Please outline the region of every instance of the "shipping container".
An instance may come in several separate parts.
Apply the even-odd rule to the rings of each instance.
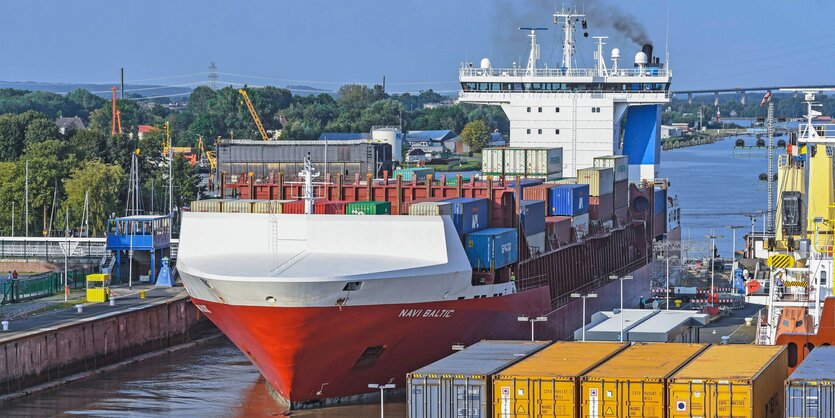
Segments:
[[[552,216],[573,216],[588,212],[589,196],[589,186],[584,184],[579,184],[575,185],[559,185],[550,189],[551,193],[550,204],[548,214]]]
[[[545,252],[546,248],[546,232],[545,231],[532,235],[524,236],[528,247],[532,254],[540,254]]]
[[[471,233],[465,235],[465,251],[470,261],[472,267],[476,269],[489,269],[491,270],[512,264],[518,261],[518,237],[516,229],[512,228],[489,228]]]
[[[458,184],[457,176],[447,176],[447,177],[444,184],[447,186],[457,186]],[[465,184],[470,183],[471,179],[468,177],[462,177],[462,184]]]
[[[786,418],[807,418],[820,417],[831,418],[835,417],[835,347],[829,346],[820,346],[813,349],[785,382],[785,394]]]
[[[479,418],[491,416],[492,404],[492,376],[525,357],[547,346],[549,342],[509,341],[482,341],[463,350],[413,372],[407,375],[407,399],[408,417],[413,418],[459,418],[464,417]]]
[[[391,214],[391,203],[388,201],[383,202],[369,201],[360,201],[356,202],[351,202],[347,204],[345,210],[347,215],[382,215]]]
[[[466,234],[483,229],[488,228],[489,214],[488,216],[490,201],[484,198],[454,198],[446,201],[452,204],[453,212],[453,222],[460,235]]]
[[[614,182],[628,181],[628,157],[624,155],[612,155],[608,156],[594,158],[593,163],[594,167],[612,168],[614,173]]]
[[[399,214],[409,214],[411,206],[419,203],[430,202],[438,202],[447,201],[450,199],[447,197],[432,197],[430,198],[424,198],[412,200],[413,201],[404,202],[403,207],[405,208]]]
[[[666,189],[656,188],[654,191],[654,213],[659,214],[664,213],[666,209]]]
[[[754,418],[782,416],[784,412],[784,401],[783,386],[786,379],[788,366],[785,346],[745,345],[715,345],[708,349],[671,377],[668,384],[669,410],[668,416],[673,418],[701,416],[706,417],[747,417]]]
[[[425,181],[427,175],[434,174],[435,170],[432,168],[401,168],[396,170],[395,168],[393,178],[396,179],[397,175],[401,175],[402,181],[412,181],[415,179],[420,182],[421,181]]]
[[[619,181],[614,184],[614,209],[628,207],[629,203],[629,181]]]
[[[545,220],[547,208],[544,200],[522,200],[520,203],[520,213],[522,230],[521,232],[525,235],[531,235],[540,233],[545,231]]]
[[[222,199],[205,199],[203,200],[196,200],[191,202],[190,207],[190,212],[216,212],[214,213],[222,212]]]
[[[547,176],[562,177],[563,161],[562,148],[526,148],[526,166],[525,175],[533,177],[539,177],[543,178]]]
[[[514,177],[514,176],[547,179],[554,179],[562,177],[562,148],[490,148],[482,151],[482,171],[483,175]]]
[[[704,344],[655,343],[635,343],[582,377],[582,417],[632,417],[661,418],[666,416],[667,405],[666,382],[669,377],[708,347]]]
[[[341,201],[332,201],[316,200],[313,207],[314,214],[345,214],[345,207],[347,202]],[[295,200],[297,201],[287,202],[282,205],[282,211],[286,214],[305,214],[305,204],[303,200]]]
[[[577,170],[577,178],[578,184],[589,184],[589,194],[592,196],[599,196],[613,193],[614,187],[614,172],[612,168],[604,167],[592,167]]]
[[[452,205],[448,202],[419,202],[409,206],[409,215],[432,216],[438,216],[443,215],[452,216]]]
[[[587,213],[576,215],[571,217],[572,223],[572,227],[574,230],[576,238],[580,239],[588,235],[589,231],[589,214]]]
[[[221,205],[223,213],[251,213],[252,207],[252,200],[232,199],[224,199]]]
[[[572,218],[567,216],[552,216],[546,218],[546,250],[549,251],[558,248],[563,244],[572,242],[571,234],[572,228]]]
[[[541,200],[546,202],[546,208],[550,207],[550,200],[551,188],[556,187],[556,184],[541,184],[536,186],[527,187],[523,189],[523,199],[528,200]]]
[[[551,418],[561,417],[572,418],[580,415],[580,377],[610,357],[627,347],[627,344],[604,342],[556,342],[495,375],[492,380],[494,413],[494,418],[519,417],[534,417]]]
[[[524,194],[524,190],[529,187],[532,187],[540,185],[543,183],[543,180],[537,179],[524,178],[519,180],[512,180],[507,182],[507,187],[516,190],[518,181],[521,186],[523,196]]]
[[[589,196],[589,214],[590,220],[610,220],[614,215],[614,194],[607,194],[609,195],[595,196]]]
[[[294,200],[256,200],[252,202],[252,213],[271,214],[279,214],[283,213],[283,204],[285,203],[294,202]]]

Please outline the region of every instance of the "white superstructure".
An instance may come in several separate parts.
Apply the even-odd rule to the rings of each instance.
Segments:
[[[563,26],[562,61],[559,68],[549,68],[547,63],[541,66],[537,32],[545,28],[527,28],[531,42],[527,66],[515,65],[509,68],[494,68],[488,58],[482,59],[478,68],[471,63],[463,64],[459,72],[461,102],[501,105],[510,121],[510,145],[516,147],[562,147],[564,155],[563,173],[567,177],[574,176],[577,169],[592,166],[593,158],[607,155],[630,154],[630,180],[656,179],[660,138],[660,105],[670,101],[669,88],[671,73],[665,64],[652,56],[652,47],[647,45],[635,55],[635,66],[623,68],[620,62],[620,52],[617,48],[610,50],[611,66],[607,65],[604,51],[605,37],[597,37],[596,66],[592,68],[576,68],[573,61],[575,48],[574,33],[575,26],[580,19],[585,23],[585,15],[566,9],[554,14],[554,22]],[[628,131],[633,132],[621,139],[621,123],[627,114]],[[629,109],[634,107],[643,107],[633,114]]]

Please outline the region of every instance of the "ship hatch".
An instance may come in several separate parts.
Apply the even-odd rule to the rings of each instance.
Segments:
[[[355,370],[360,370],[369,368],[375,364],[380,356],[383,352],[386,347],[381,345],[379,346],[371,346],[367,347],[364,351],[359,357],[351,369]]]

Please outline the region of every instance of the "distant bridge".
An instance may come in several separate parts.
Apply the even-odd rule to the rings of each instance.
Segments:
[[[692,103],[692,98],[694,95],[709,94],[713,94],[715,97],[714,105],[719,105],[719,94],[737,94],[741,95],[740,100],[743,105],[745,104],[745,94],[755,92],[775,92],[783,90],[824,90],[835,89],[835,85],[830,85],[824,84],[822,85],[807,85],[785,86],[748,87],[721,88],[713,89],[681,90],[670,91],[671,98],[675,98],[676,95],[687,95],[688,102]]]

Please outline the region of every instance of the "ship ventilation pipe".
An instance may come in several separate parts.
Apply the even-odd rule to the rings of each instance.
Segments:
[[[652,44],[648,43],[642,46],[642,50],[641,51],[645,54],[646,54],[648,61],[646,62],[650,63],[654,62],[653,55],[653,48]]]

